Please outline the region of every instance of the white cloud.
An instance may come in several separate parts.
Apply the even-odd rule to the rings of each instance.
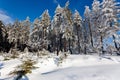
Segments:
[[[2,23],[8,24],[9,23],[13,23],[13,19],[3,11],[1,9],[0,11],[0,20],[4,22]]]

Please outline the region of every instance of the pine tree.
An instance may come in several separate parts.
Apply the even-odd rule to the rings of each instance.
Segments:
[[[40,49],[41,49],[42,37],[42,27],[40,25],[40,19],[38,18],[36,18],[33,23],[33,28],[31,33],[30,34],[30,39],[29,46],[31,47],[31,51],[36,51]]]
[[[8,36],[10,36],[8,38],[10,43],[12,43],[13,47],[16,48],[18,47],[16,46],[20,45],[16,43],[20,42],[22,32],[21,29],[20,31],[21,27],[20,23],[17,19],[12,26],[13,27],[10,27],[8,34],[9,32]]]
[[[102,5],[101,17],[100,21],[100,25],[98,30],[100,34],[100,40],[101,50],[102,52],[100,53],[104,54],[104,52],[103,48],[104,50],[103,46],[104,48],[103,43],[104,45],[103,41],[105,38],[110,36],[117,31],[118,31],[118,27],[117,23],[118,19],[117,15],[118,13],[117,14],[118,10],[117,12],[118,8],[117,10],[116,6],[117,8],[116,3],[114,0],[103,0]]]
[[[78,45],[78,53],[82,52],[81,51],[82,45],[83,34],[82,36],[83,33],[82,28],[82,19],[78,11],[76,10],[75,9],[74,17],[73,22],[74,20],[74,32],[73,32],[77,37],[77,43],[74,45]]]
[[[10,45],[8,41],[8,33],[6,27],[3,23],[4,22],[0,21],[0,51],[9,52],[10,48]]]
[[[55,11],[55,13],[54,18],[52,23],[53,29],[54,34],[52,35],[56,38],[54,38],[54,43],[52,39],[52,44],[54,44],[54,46],[52,47],[57,47],[57,55],[59,55],[59,51],[61,50],[62,51],[63,44],[62,43],[62,36],[64,32],[64,29],[62,25],[63,21],[63,7],[62,9],[60,5],[58,5]],[[56,50],[55,49],[55,48],[52,49]]]
[[[3,41],[3,29],[2,31],[3,28],[3,24],[1,20],[0,22],[0,45]]]
[[[93,33],[92,33],[92,26],[91,26],[91,10],[90,9],[89,6],[85,6],[84,17],[86,18],[84,19],[84,26],[85,28],[84,28],[85,34],[84,33],[85,37],[84,37],[84,42],[87,42],[85,44],[86,45],[86,48],[85,49],[90,49],[90,48],[93,48]],[[92,47],[91,47],[92,46]],[[86,52],[86,51],[85,51]],[[85,54],[86,54],[86,53]]]
[[[96,51],[98,51],[99,45],[99,41],[100,43],[99,38],[99,32],[96,31],[99,29],[101,16],[101,9],[100,5],[101,7],[100,1],[96,0],[94,0],[92,6],[91,16],[91,20],[92,32],[93,36],[94,40],[93,38],[94,44],[93,43],[94,47],[93,50]]]
[[[40,26],[43,28],[43,38],[45,38],[46,37],[48,32],[48,28],[50,27],[51,23],[50,16],[48,10],[45,10],[41,16]]]
[[[72,42],[73,38],[73,31],[72,33],[73,29],[73,26],[72,13],[70,9],[69,8],[69,1],[67,1],[64,8],[63,13],[63,18],[64,16],[63,20],[64,18],[63,25],[62,25],[65,29],[65,33],[64,31],[63,38],[66,38],[64,39],[68,40],[68,46],[69,50],[71,53],[72,55],[73,40]]]
[[[21,23],[22,27],[22,37],[23,41],[22,39],[23,44],[28,44],[30,32],[30,29],[31,25],[30,18],[28,17]]]
[[[42,47],[46,49],[48,48],[49,40],[48,39],[49,29],[51,25],[51,21],[50,16],[48,10],[45,10],[41,16],[40,25],[41,26],[43,31],[42,32],[43,35],[42,36],[43,42]]]
[[[3,26],[4,26],[1,20],[0,22],[0,51],[2,51],[3,47],[2,49],[3,37]]]
[[[62,26],[61,27],[63,20],[63,16],[62,11],[63,13],[63,7],[62,9],[60,5],[58,5],[55,11],[55,15],[53,21],[53,23],[52,23],[54,27],[53,29],[56,33],[54,34],[58,35],[60,33],[64,32]]]

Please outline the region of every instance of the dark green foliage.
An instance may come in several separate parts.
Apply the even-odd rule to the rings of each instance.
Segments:
[[[8,34],[4,24],[3,25],[2,21],[0,21],[0,51],[7,52],[9,52],[11,44],[9,43],[8,38]]]
[[[18,66],[17,66],[15,70],[11,72],[10,73],[9,75],[13,75],[11,74],[15,75],[21,75],[22,76],[27,74],[28,73],[32,73],[32,69],[34,69],[38,68],[33,65],[36,64],[36,61],[29,59],[26,60],[22,61],[22,64]]]

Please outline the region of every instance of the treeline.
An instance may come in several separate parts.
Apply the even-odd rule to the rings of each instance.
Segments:
[[[58,5],[55,11],[55,16],[54,14],[52,21],[51,19],[48,10],[45,10],[41,16],[35,19],[33,23],[30,22],[29,17],[27,17],[25,21],[20,21],[16,20],[13,24],[4,25],[1,20],[0,23],[0,51],[9,52],[10,49],[16,49],[20,51],[25,51],[23,50],[27,47],[29,51],[34,52],[40,51],[44,49],[45,49],[51,52],[55,52],[56,50],[57,55],[59,55],[59,51],[65,52],[70,51],[71,54],[75,53],[80,54],[88,54],[92,52],[97,53],[100,55],[105,53],[106,51],[111,53],[115,52],[119,54],[120,48],[119,38],[119,34],[116,32],[119,32],[120,22],[120,4],[114,0],[104,0],[101,2],[97,0],[94,0],[92,4],[92,8],[90,10],[89,6],[85,6],[85,8],[84,17],[82,18],[77,10],[76,9],[74,13],[72,13],[69,7],[69,1],[67,2],[66,3],[64,7],[62,7]],[[104,41],[110,38],[114,39],[111,46],[110,41],[108,44]]]

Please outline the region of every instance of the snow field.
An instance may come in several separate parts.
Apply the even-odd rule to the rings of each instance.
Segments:
[[[34,65],[39,68],[32,70],[32,72],[31,74],[27,74],[27,76],[29,79],[30,80],[118,80],[120,72],[120,67],[119,69],[120,64],[119,63],[120,61],[119,56],[104,56],[100,57],[95,55],[69,55],[67,58],[62,61],[58,67],[58,64],[57,66],[59,57],[55,56],[52,56],[48,58],[39,58],[37,64]],[[8,75],[10,72],[14,70],[16,66],[20,65],[21,63],[20,59],[16,58],[18,59],[13,59],[6,61],[0,61],[0,67],[1,67],[0,71],[1,73],[0,80],[12,80],[13,78],[13,76]],[[29,80],[24,78],[23,78],[20,80]]]

